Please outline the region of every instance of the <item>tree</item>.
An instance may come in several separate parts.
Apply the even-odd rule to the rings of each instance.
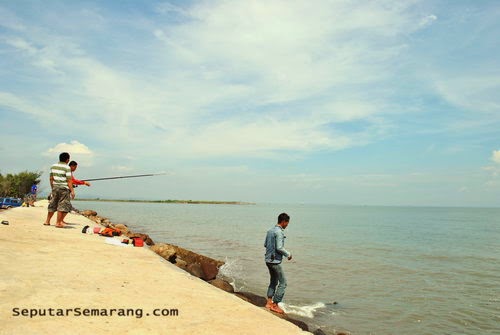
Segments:
[[[10,197],[23,198],[26,194],[30,193],[31,187],[34,183],[39,183],[41,179],[39,179],[43,172],[34,172],[24,171],[17,174],[10,174],[4,175],[0,174],[0,196],[5,197]]]

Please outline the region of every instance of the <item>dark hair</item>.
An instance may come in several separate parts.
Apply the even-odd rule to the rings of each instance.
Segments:
[[[69,153],[65,152],[64,152],[59,155],[59,161],[61,162],[65,162],[70,159],[70,157]]]
[[[72,161],[67,165],[72,166],[76,166],[79,164],[75,161]]]
[[[290,221],[290,217],[289,215],[285,213],[281,213],[278,217],[278,223],[284,222],[288,222]]]

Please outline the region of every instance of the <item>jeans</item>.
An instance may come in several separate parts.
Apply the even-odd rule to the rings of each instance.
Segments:
[[[269,270],[270,276],[270,283],[267,292],[267,298],[273,298],[273,302],[277,303],[281,302],[285,293],[285,289],[287,285],[287,283],[283,269],[281,263],[277,264],[270,263],[266,263]]]

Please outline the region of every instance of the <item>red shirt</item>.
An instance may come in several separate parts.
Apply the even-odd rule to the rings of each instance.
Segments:
[[[71,174],[72,178],[72,181],[73,185],[85,185],[85,181],[79,180],[74,178],[73,174]]]

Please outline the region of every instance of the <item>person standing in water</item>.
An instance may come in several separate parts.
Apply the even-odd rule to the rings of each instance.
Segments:
[[[267,292],[267,299],[265,307],[270,310],[277,313],[284,314],[284,312],[278,305],[282,300],[286,290],[287,282],[281,262],[284,256],[289,260],[291,260],[293,255],[284,248],[284,242],[286,237],[284,234],[284,230],[288,226],[290,219],[289,215],[285,213],[281,213],[278,217],[278,222],[274,227],[267,231],[264,245],[266,249],[265,256],[265,260],[270,276],[270,283]]]

